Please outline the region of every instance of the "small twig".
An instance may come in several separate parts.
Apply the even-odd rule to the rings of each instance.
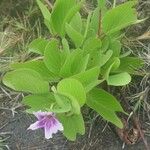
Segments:
[[[126,148],[125,147],[125,142],[123,142],[122,149]]]
[[[39,60],[41,60],[45,57],[42,56],[38,56],[40,57],[37,57],[33,59],[34,61]]]
[[[9,122],[6,123],[0,127],[0,130],[4,128],[8,123]]]
[[[108,126],[108,122],[107,122],[104,127],[102,131],[102,134]]]
[[[93,127],[93,124],[95,121],[99,116],[100,115],[96,115],[92,120],[92,121],[89,132],[88,137],[89,139],[91,136],[92,131]]]
[[[12,132],[1,132],[0,135],[2,135],[13,134]]]
[[[129,115],[127,119],[127,123],[128,123],[134,112],[132,111]]]
[[[14,110],[17,108],[11,108],[13,109],[8,108],[0,107],[1,110],[7,110],[12,112],[13,118],[16,112],[17,113],[18,112]]]
[[[9,150],[10,150],[9,146],[7,145],[3,145]]]
[[[11,99],[12,99],[11,95],[3,88],[1,86],[1,90]]]

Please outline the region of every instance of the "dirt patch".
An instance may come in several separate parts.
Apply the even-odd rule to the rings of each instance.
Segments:
[[[122,148],[123,143],[118,139],[118,137],[114,131],[114,128],[110,125],[109,125],[105,122],[99,116],[95,121],[88,123],[87,121],[86,126],[86,135],[84,136],[79,136],[75,142],[70,142],[65,139],[62,134],[59,134],[55,135],[53,139],[47,140],[44,139],[43,131],[42,130],[32,131],[27,131],[27,129],[31,123],[35,121],[35,119],[33,116],[26,114],[21,111],[18,111],[18,112],[13,119],[12,114],[9,110],[2,111],[1,109],[0,114],[0,119],[1,117],[0,124],[0,132],[3,138],[8,136],[7,144],[10,149],[11,150],[121,150]],[[125,150],[144,150],[145,148],[143,143],[142,141],[133,146],[125,146]],[[149,144],[150,142],[150,138],[147,138],[148,142]]]

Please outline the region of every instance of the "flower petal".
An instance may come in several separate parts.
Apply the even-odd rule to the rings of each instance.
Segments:
[[[45,125],[44,129],[45,131],[45,138],[48,139],[52,138],[53,131],[52,133],[51,127],[49,122],[48,121]]]
[[[44,119],[40,121],[37,121],[34,123],[30,125],[28,129],[35,130],[41,128],[43,128],[45,126],[46,120]]]
[[[62,125],[57,119],[53,118],[50,119],[52,120],[47,121],[45,125],[45,138],[47,139],[52,138],[52,134],[54,133],[54,134],[58,132],[59,130],[62,131],[63,130],[63,126]]]
[[[47,116],[48,115],[53,115],[53,113],[49,112],[43,112],[40,111],[32,113],[37,117],[38,120],[40,120]]]
[[[64,129],[62,124],[57,120],[57,127],[59,131],[63,131]]]

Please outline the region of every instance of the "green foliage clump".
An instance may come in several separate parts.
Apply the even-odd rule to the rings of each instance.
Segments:
[[[86,17],[81,15],[80,10],[84,2],[81,0],[80,2],[76,2],[76,0],[56,0],[51,12],[47,8],[40,0],[36,0],[44,17],[44,21],[49,30],[51,35],[50,39],[37,38],[29,44],[29,51],[38,55],[39,59],[27,61],[23,63],[16,63],[11,65],[12,70],[5,75],[2,82],[7,86],[17,91],[27,92],[29,95],[25,97],[22,102],[30,107],[27,112],[32,113],[39,110],[44,111],[50,111],[56,113],[64,127],[64,135],[71,140],[76,140],[76,133],[84,134],[85,130],[81,109],[85,105],[86,105],[93,109],[103,117],[103,118],[121,128],[124,126],[120,120],[115,112],[120,112],[125,113],[120,104],[114,96],[97,86],[104,82],[112,86],[123,86],[128,84],[131,80],[131,74],[134,74],[137,69],[141,67],[142,63],[140,59],[130,56],[126,56],[122,54],[121,49],[122,45],[121,40],[123,34],[122,30],[128,26],[139,22],[135,8],[136,1],[130,1],[115,7],[108,10],[105,6],[105,0],[98,0],[98,6]]]

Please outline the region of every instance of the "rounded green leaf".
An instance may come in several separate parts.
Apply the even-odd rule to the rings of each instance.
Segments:
[[[74,97],[78,102],[80,105],[81,106],[83,106],[85,103],[86,99],[86,95],[85,90],[83,86],[78,80],[70,78],[66,79],[64,79],[58,83],[57,88],[57,90],[58,92],[63,94],[64,93],[66,95]]]
[[[129,84],[130,80],[131,82],[131,77],[127,72],[123,72],[123,73],[116,74],[114,75],[110,75],[107,79],[107,84],[110,85],[119,86],[123,86]]]
[[[134,1],[130,1],[122,4],[108,11],[107,11],[102,20],[102,28],[104,33],[107,34],[111,34],[120,30],[124,28],[137,22],[137,14],[135,8],[132,7],[137,3],[135,0]]]
[[[93,51],[97,50],[98,48],[99,50],[102,44],[100,39],[93,37],[91,38],[89,38],[85,41],[83,46],[84,54],[88,54],[93,53]]]
[[[49,83],[43,80],[43,79],[38,72],[35,71],[30,69],[18,69],[7,73],[4,77],[3,79],[3,83],[7,86],[17,91],[21,91],[33,93],[47,93],[49,90]]]
[[[47,44],[48,44],[48,40],[42,39],[43,38],[38,38],[34,40],[28,45],[29,51],[30,52],[31,52],[43,55]]]
[[[53,10],[51,14],[51,20],[54,28],[57,33],[62,37],[64,37],[65,33],[65,24],[70,22],[73,16],[78,12],[81,7],[82,3],[81,2],[77,3],[76,4],[76,0],[57,0],[54,5]]]
[[[50,81],[55,81],[59,79],[59,77],[55,75],[55,74],[49,71],[48,69],[45,65],[43,61],[44,60],[35,60],[33,61],[29,61],[22,63],[17,63],[11,64],[11,68],[14,69],[19,69],[24,68],[31,69],[39,73],[44,80],[48,81],[52,82]]]

